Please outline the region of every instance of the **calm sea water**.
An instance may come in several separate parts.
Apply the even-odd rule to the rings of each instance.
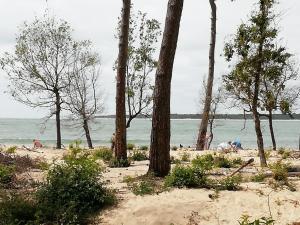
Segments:
[[[43,144],[54,146],[56,138],[55,127],[55,120],[49,120],[46,126],[42,125],[42,120],[36,119],[0,119],[0,144],[6,144],[31,145],[33,139],[40,139]],[[244,122],[243,120],[217,120],[215,124],[214,133],[214,140],[211,147],[216,147],[218,143],[239,138],[245,148],[252,148],[256,146],[256,139],[253,122],[249,120],[246,124],[246,128],[242,130]],[[191,146],[195,145],[200,120],[194,120],[185,119],[181,120],[171,120],[171,145],[177,145],[182,144],[185,146]],[[299,137],[300,133],[300,120],[278,120],[274,121],[275,133],[277,140],[277,145],[294,148],[298,148]],[[148,145],[150,141],[151,119],[135,119],[128,131],[128,142],[134,143],[138,145]],[[109,145],[111,135],[114,131],[114,119],[98,119],[92,125],[92,129],[91,133],[93,141],[95,145]],[[62,135],[63,143],[67,144],[76,139],[85,140],[84,134],[81,128],[71,126],[68,121],[62,121]],[[271,141],[269,133],[267,121],[262,121],[262,127],[266,147],[271,146]]]

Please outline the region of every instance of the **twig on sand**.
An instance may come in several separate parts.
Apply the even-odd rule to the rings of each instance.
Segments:
[[[242,165],[230,175],[229,174],[230,177],[235,175],[235,174],[239,172],[244,168],[250,164],[254,162],[254,158],[252,158],[250,159]]]

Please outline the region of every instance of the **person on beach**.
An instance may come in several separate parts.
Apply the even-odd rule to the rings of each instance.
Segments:
[[[114,151],[115,147],[115,134],[114,132],[111,138],[111,150]]]
[[[43,146],[39,140],[34,139],[33,142],[33,146],[34,150],[35,148],[39,148],[43,147]]]
[[[233,147],[232,146],[232,142],[230,141],[228,142],[223,142],[218,145],[217,148],[218,151],[222,151],[226,153],[230,152],[230,149],[231,151]]]
[[[239,139],[236,139],[232,144],[232,145],[235,151],[236,150],[243,150],[241,143]]]
[[[212,135],[210,133],[206,133],[205,142],[204,148],[205,150],[209,150],[208,145],[210,141]]]

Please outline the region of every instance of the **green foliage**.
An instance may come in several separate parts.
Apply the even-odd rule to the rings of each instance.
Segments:
[[[36,202],[35,202],[28,197],[30,196],[19,195],[21,194],[12,193],[12,195],[8,195],[4,196],[3,197],[0,202],[0,225],[37,225],[36,220],[36,213],[38,209]]]
[[[81,150],[80,144],[81,146],[82,142],[81,140],[75,140],[73,141],[69,144],[69,149],[72,150]]]
[[[7,184],[11,182],[13,180],[14,174],[15,171],[13,166],[10,166],[4,165],[0,163],[0,186],[4,185],[2,184]]]
[[[285,151],[285,148],[281,147],[278,149],[278,154],[282,155]]]
[[[102,148],[97,149],[93,152],[93,156],[97,159],[101,159],[108,162],[113,158],[113,151],[110,149],[106,147],[102,147]]]
[[[270,164],[269,163],[269,168],[270,168],[273,174],[273,178],[277,181],[287,181],[288,179],[288,171],[289,165],[284,163],[283,164],[280,160],[274,163]]]
[[[251,177],[251,181],[254,182],[263,182],[265,180],[266,176],[264,173],[260,172],[259,173]]]
[[[148,150],[148,146],[146,145],[142,145],[144,146],[140,146],[139,149],[140,150],[147,151]]]
[[[171,156],[170,160],[171,158],[171,164],[180,164],[181,162],[181,160],[176,158],[173,156]]]
[[[6,151],[6,153],[11,154],[12,154],[16,153],[17,146],[13,146],[9,147]]]
[[[227,158],[224,156],[217,156],[215,157],[214,158],[214,163],[215,167],[222,168],[229,168],[233,167],[233,165],[231,161]]]
[[[232,161],[232,163],[234,166],[238,166],[243,164],[243,160],[239,157],[238,158],[234,158]]]
[[[240,225],[274,225],[275,220],[274,220],[270,217],[262,217],[258,219],[256,219],[252,221],[248,215],[243,215],[240,220],[239,222],[238,220],[239,224]]]
[[[129,167],[131,162],[130,161],[129,159],[122,159],[118,160],[117,158],[113,157],[109,162],[109,167],[114,168],[116,168]]]
[[[208,154],[204,155],[200,155],[202,156],[197,155],[192,161],[192,165],[195,167],[197,167],[201,168],[205,170],[211,170],[213,167],[214,163],[214,159],[212,155],[211,154]]]
[[[230,176],[223,179],[219,182],[220,186],[219,188],[223,190],[225,190],[234,191],[239,189],[239,186],[242,180],[242,177],[239,175],[235,175],[237,176]]]
[[[190,160],[190,154],[187,152],[183,152],[181,155],[181,161],[185,162],[189,162]]]
[[[135,148],[135,144],[132,143],[128,143],[127,146],[128,151],[129,150],[133,150]]]
[[[132,155],[131,158],[131,159],[135,161],[139,161],[148,160],[148,157],[146,152],[144,151],[134,150]]]
[[[65,157],[65,162],[55,165],[49,170],[46,183],[37,191],[37,200],[39,209],[37,215],[38,220],[45,222],[49,221],[49,222],[57,224],[83,224],[87,216],[94,213],[106,205],[111,204],[115,201],[115,198],[111,191],[105,188],[103,183],[99,179],[101,176],[101,168],[93,158],[89,157],[89,154],[85,153],[73,153]]]
[[[154,186],[153,182],[152,182],[148,180],[143,180],[143,181],[136,183],[135,182],[132,186],[132,190],[135,195],[141,195],[141,196],[145,195],[154,194],[155,192]]]

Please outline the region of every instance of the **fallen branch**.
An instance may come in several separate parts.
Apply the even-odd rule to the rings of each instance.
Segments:
[[[241,166],[230,175],[229,174],[230,177],[235,175],[235,174],[239,172],[244,168],[250,164],[254,162],[254,158],[252,158],[250,159]]]

